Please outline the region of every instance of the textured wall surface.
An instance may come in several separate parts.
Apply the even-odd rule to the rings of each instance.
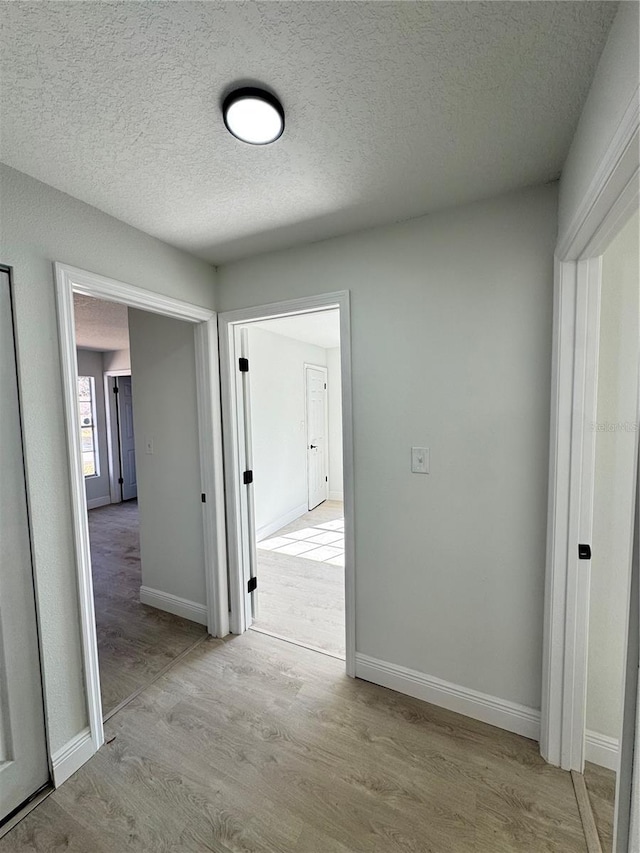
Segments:
[[[163,239],[217,261],[410,217],[558,178],[617,4],[613,3],[475,2],[151,3],[5,3],[3,10],[0,160]],[[254,76],[281,95],[288,120],[284,136],[274,146],[254,147],[237,142],[224,128],[218,105],[224,89]]]
[[[354,444],[355,442],[356,651],[531,707],[540,705],[547,499],[553,261],[556,232],[556,185],[520,192],[401,224],[219,267],[218,309],[227,310],[342,289],[351,290]],[[410,446],[423,445],[431,447],[431,475],[423,476],[410,473]]]
[[[62,747],[87,724],[83,688],[66,443],[62,404],[61,378],[52,264],[55,260],[213,308],[215,271],[207,264],[138,231],[70,197],[5,166],[0,166],[0,259],[14,268],[16,318],[30,502],[50,743],[54,751]]]

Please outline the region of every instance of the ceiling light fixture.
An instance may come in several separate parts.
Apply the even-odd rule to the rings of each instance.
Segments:
[[[278,99],[267,91],[258,88],[246,87],[235,90],[227,95],[223,102],[222,109],[224,121],[227,128],[232,135],[240,140],[253,145],[265,145],[276,141],[282,134],[284,130],[284,111]]]

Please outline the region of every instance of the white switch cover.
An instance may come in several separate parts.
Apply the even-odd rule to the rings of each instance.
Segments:
[[[411,447],[411,469],[412,473],[428,474],[429,472],[430,453],[429,448],[421,447]]]
[[[153,439],[151,438],[146,440],[145,449],[145,453],[148,454],[153,454],[154,450],[153,445]]]

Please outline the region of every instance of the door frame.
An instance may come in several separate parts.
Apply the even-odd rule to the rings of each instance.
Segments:
[[[65,423],[66,427],[73,531],[75,546],[85,691],[92,748],[97,752],[104,740],[87,509],[77,416],[77,365],[73,295],[78,294],[112,302],[192,323],[194,328],[201,482],[202,493],[208,498],[202,503],[208,626],[210,635],[221,637],[228,633],[228,606],[221,426],[218,387],[218,360],[216,314],[211,310],[57,262],[54,265]]]
[[[307,496],[307,508],[309,503],[309,468],[308,453],[309,449],[308,416],[308,388],[307,369],[313,369],[318,370],[324,373],[325,379],[325,462],[326,492],[327,496],[324,500],[328,500],[329,490],[328,478],[329,474],[329,447],[328,402],[328,370],[327,366],[317,365],[305,362],[303,366],[304,374],[305,414],[305,426],[307,443],[306,454]]]
[[[103,371],[103,381],[105,401],[105,415],[107,436],[107,456],[111,504],[122,502],[121,489],[118,481],[119,473],[116,469],[116,462],[119,462],[119,453],[116,453],[116,445],[119,450],[119,438],[116,433],[117,427],[114,421],[115,404],[113,404],[113,394],[110,380],[122,376],[131,376],[131,368]]]
[[[243,503],[241,491],[241,440],[238,427],[238,400],[235,334],[235,327],[256,321],[339,308],[340,324],[344,507],[345,521],[345,615],[346,673],[355,678],[355,574],[353,432],[350,300],[349,291],[340,291],[220,313],[218,317],[220,346],[222,411],[224,443],[226,512],[228,523],[228,553],[231,633],[241,634],[247,629],[244,580],[245,576],[246,545],[243,535]]]

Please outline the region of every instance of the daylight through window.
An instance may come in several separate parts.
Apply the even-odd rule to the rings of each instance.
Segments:
[[[81,436],[81,443],[83,472],[85,477],[99,476],[99,466],[96,429],[95,396],[95,382],[93,376],[78,376],[78,408]]]

